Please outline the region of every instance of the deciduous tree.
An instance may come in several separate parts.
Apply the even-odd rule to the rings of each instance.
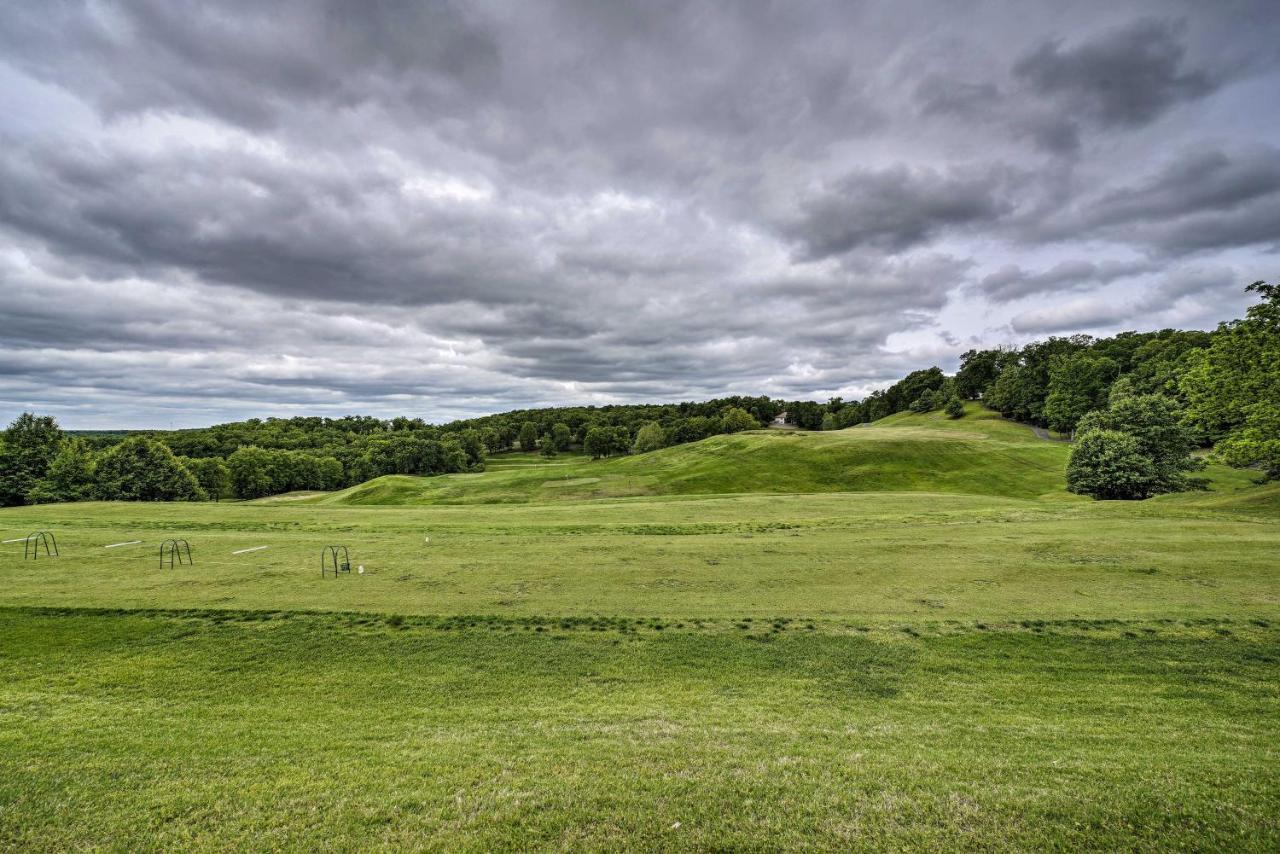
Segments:
[[[4,432],[0,447],[0,506],[13,506],[25,503],[28,493],[45,474],[58,452],[64,434],[51,416],[37,416],[31,413],[22,413]]]
[[[105,500],[142,501],[179,501],[204,500],[207,496],[192,473],[183,466],[166,445],[143,436],[132,436],[102,453],[96,468],[96,494]]]

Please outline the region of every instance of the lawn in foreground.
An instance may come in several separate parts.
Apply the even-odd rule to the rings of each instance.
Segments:
[[[1044,624],[1025,629],[839,632],[790,624],[718,629],[604,622],[566,628],[494,621],[439,623],[363,615],[54,613],[0,608],[0,848],[60,850],[86,845],[125,849],[425,847],[480,850],[498,847],[731,847],[1094,848],[1274,850],[1279,844],[1280,629],[1260,622]]]

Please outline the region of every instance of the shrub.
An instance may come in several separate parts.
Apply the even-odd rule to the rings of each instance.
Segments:
[[[1123,432],[1135,440],[1137,452],[1150,462],[1154,478],[1149,495],[1176,492],[1194,488],[1200,484],[1187,477],[1187,473],[1202,468],[1204,464],[1193,457],[1194,437],[1192,431],[1183,423],[1181,410],[1175,402],[1161,394],[1119,396],[1109,409],[1091,412],[1079,421],[1080,433],[1098,429]]]
[[[757,428],[760,426],[753,416],[745,410],[739,407],[730,407],[724,413],[721,419],[721,432],[729,434]]]
[[[933,390],[926,390],[909,405],[910,410],[915,413],[920,414],[927,413],[939,407]]]
[[[963,402],[959,396],[953,396],[948,401],[944,409],[946,415],[952,419],[959,419],[965,415],[965,410]]]
[[[1067,483],[1069,491],[1099,499],[1119,499],[1123,500],[1144,499],[1153,494],[1158,481],[1157,473],[1151,459],[1142,453],[1139,442],[1134,436],[1120,431],[1103,429],[1091,429],[1082,433],[1072,449],[1067,466]]]
[[[657,450],[665,446],[666,442],[665,432],[659,423],[655,421],[650,421],[643,425],[637,434],[633,448],[633,452],[638,454]]]

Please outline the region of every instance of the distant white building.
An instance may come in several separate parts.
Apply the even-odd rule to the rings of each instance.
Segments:
[[[783,411],[774,418],[770,426],[774,428],[787,428],[791,425],[787,425],[787,412]]]

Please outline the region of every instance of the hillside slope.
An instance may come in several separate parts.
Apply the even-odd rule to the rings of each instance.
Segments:
[[[952,421],[940,413],[896,415],[873,424],[833,432],[758,431],[715,437],[646,454],[600,461],[575,458],[546,465],[502,466],[498,456],[492,471],[427,478],[388,475],[331,495],[301,500],[346,505],[528,502],[650,495],[835,492],[933,492],[1031,498],[1050,494],[1072,501],[1063,490],[1067,446],[1038,439],[1029,428],[1002,419],[974,404],[965,418]]]

